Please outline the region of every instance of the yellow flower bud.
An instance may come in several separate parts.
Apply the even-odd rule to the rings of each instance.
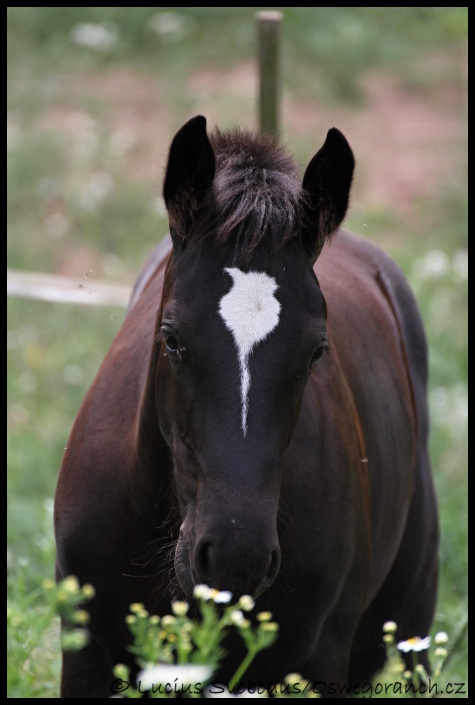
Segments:
[[[263,622],[260,627],[263,631],[267,631],[272,632],[278,631],[278,624],[275,622]]]
[[[172,604],[172,610],[175,616],[185,616],[188,611],[189,607],[188,603],[184,601],[174,601]]]
[[[254,600],[253,599],[250,595],[242,595],[239,600],[238,605],[242,610],[246,611],[250,611],[254,608],[255,604]]]
[[[123,664],[117,664],[113,669],[113,673],[116,679],[117,678],[118,679],[127,681],[129,676],[129,668]]]
[[[449,638],[447,633],[445,632],[439,632],[435,635],[434,639],[434,643],[438,645],[447,643]]]
[[[82,588],[82,593],[83,597],[87,599],[91,599],[95,596],[96,592],[94,587],[90,584],[84,584]]]
[[[90,617],[89,613],[85,610],[77,610],[74,616],[74,620],[76,623],[84,625],[88,623]]]
[[[162,619],[162,625],[165,627],[175,625],[176,621],[175,617],[171,615],[165,615]]]
[[[64,591],[68,594],[72,595],[78,593],[80,588],[78,579],[74,576],[69,576],[61,582],[61,586]]]
[[[284,680],[289,685],[294,685],[302,682],[302,680],[303,680],[301,675],[297,673],[290,673],[289,675],[288,673]]]
[[[387,633],[391,633],[394,634],[397,630],[397,624],[393,621],[388,621],[383,624],[383,631]]]
[[[272,618],[272,613],[268,611],[264,611],[257,614],[257,619],[261,622],[267,622],[271,620]]]

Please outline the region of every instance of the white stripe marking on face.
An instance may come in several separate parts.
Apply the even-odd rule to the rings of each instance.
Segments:
[[[262,272],[251,271],[246,273],[237,268],[224,268],[233,280],[233,286],[229,292],[222,297],[219,306],[219,312],[227,327],[233,335],[239,361],[241,378],[241,423],[243,432],[246,436],[247,428],[248,398],[251,381],[248,362],[249,356],[256,344],[264,340],[278,325],[281,306],[274,294],[278,287],[275,279]]]

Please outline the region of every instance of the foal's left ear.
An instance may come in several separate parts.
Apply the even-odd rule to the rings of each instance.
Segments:
[[[307,167],[303,181],[303,187],[307,200],[302,237],[307,248],[312,262],[316,260],[320,253],[326,240],[335,234],[345,215],[348,207],[350,190],[355,163],[352,151],[344,135],[337,128],[333,128],[328,131],[325,143],[312,159]]]
[[[163,190],[164,201],[169,215],[170,227],[174,245],[185,240],[205,195],[213,182],[215,171],[215,156],[206,131],[206,118],[198,115],[187,122],[177,133],[172,141],[169,153]]]

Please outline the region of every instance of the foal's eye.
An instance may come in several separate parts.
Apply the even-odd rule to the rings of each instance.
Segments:
[[[327,347],[325,346],[320,346],[320,347],[316,349],[310,361],[310,366],[309,364],[310,369],[313,369],[320,360],[327,349]]]
[[[177,359],[181,359],[186,350],[184,347],[180,347],[177,338],[167,330],[162,328],[161,335],[166,347],[167,353],[171,358]]]
[[[178,342],[174,336],[169,336],[165,339],[165,343],[167,350],[170,354],[174,354],[178,353],[179,349]]]

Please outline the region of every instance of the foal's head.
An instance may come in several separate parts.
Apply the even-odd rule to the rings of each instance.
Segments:
[[[207,136],[205,117],[198,116],[187,122],[175,136],[170,149],[164,188],[173,245],[164,284],[159,337],[160,353],[157,371],[157,410],[161,431],[171,450],[182,522],[174,561],[179,584],[188,595],[196,583],[240,593],[260,594],[272,584],[280,567],[280,550],[276,524],[280,493],[282,459],[295,427],[306,382],[327,348],[326,304],[312,267],[326,241],[336,232],[346,212],[354,165],[353,155],[344,136],[336,128],[329,131],[324,145],[311,160],[301,182],[294,161],[272,139],[239,130]]]

